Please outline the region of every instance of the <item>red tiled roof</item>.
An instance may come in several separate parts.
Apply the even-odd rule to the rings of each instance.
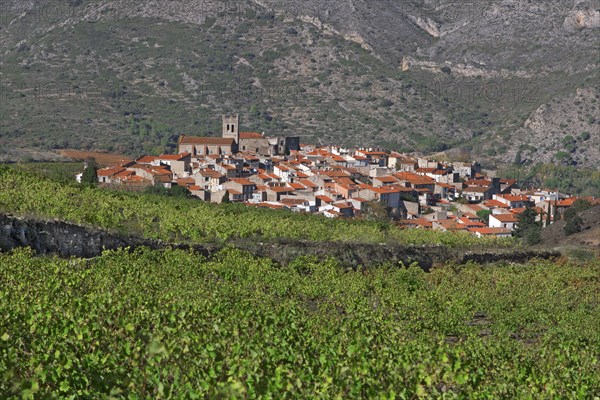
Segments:
[[[186,152],[179,154],[163,154],[157,157],[155,157],[155,159],[168,160],[176,160],[174,161],[180,160],[190,155],[190,153]]]
[[[345,201],[341,201],[343,202],[339,202],[333,203],[333,207],[334,206],[340,209],[344,209],[353,208],[353,206],[347,202]]]
[[[334,201],[334,200],[327,196],[321,195],[317,196],[316,197],[316,198],[326,203],[333,203]]]
[[[277,193],[290,192],[295,190],[294,188],[288,187],[274,186],[269,187],[269,191],[270,190]]]
[[[195,184],[195,180],[192,178],[181,178],[176,180],[176,184],[182,186],[189,186]]]
[[[240,139],[260,139],[264,137],[261,133],[255,132],[240,132],[239,135]]]
[[[499,195],[496,197],[502,198],[511,202],[516,202],[521,201],[528,202],[529,200],[530,199],[526,196],[516,195]]]
[[[299,182],[303,185],[310,188],[317,188],[320,186],[307,179],[301,179],[297,181]]]
[[[256,184],[248,179],[246,178],[230,178],[229,181],[242,185],[246,186],[248,185],[255,186]]]
[[[289,183],[289,186],[295,189],[301,190],[306,188],[305,186],[299,183],[293,182],[294,183]]]
[[[475,186],[472,186],[462,189],[463,193],[484,193],[492,189],[490,188],[492,187],[483,187]]]
[[[210,145],[233,145],[235,141],[233,138],[211,137],[203,137],[185,136],[181,136],[178,144],[187,144]]]
[[[108,177],[113,176],[125,170],[125,169],[120,166],[115,166],[111,167],[105,168],[97,170],[97,176],[106,176]]]
[[[505,208],[509,208],[509,206],[504,203],[501,202],[496,200],[488,200],[483,203],[484,206],[488,207]]]
[[[155,156],[151,156],[148,155],[140,157],[134,161],[136,161],[138,163],[144,164],[148,164],[153,162],[158,158]]]
[[[512,214],[492,214],[491,213],[490,218],[494,218],[501,222],[509,223],[510,222],[515,222],[519,221],[516,215],[511,213]]]
[[[285,198],[280,200],[280,202],[284,204],[297,205],[302,205],[308,200],[302,199]]]
[[[397,178],[396,178],[392,176],[381,176],[377,177],[374,177],[373,180],[377,180],[383,183],[393,183],[398,181]]]

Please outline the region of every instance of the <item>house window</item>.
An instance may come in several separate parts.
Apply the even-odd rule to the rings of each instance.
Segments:
[[[242,146],[242,150],[246,150],[246,146]]]
[[[256,152],[258,153],[259,152],[259,148],[256,148]]]

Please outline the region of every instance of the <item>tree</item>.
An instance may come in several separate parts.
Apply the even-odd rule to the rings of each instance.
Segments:
[[[551,223],[551,205],[549,202],[548,204],[546,216],[546,226],[549,226]]]
[[[569,236],[582,230],[581,226],[583,223],[583,221],[579,215],[576,215],[568,220],[563,228],[563,230],[566,236]]]
[[[192,197],[191,193],[186,187],[178,185],[175,185],[171,187],[170,191],[170,195],[174,197]]]
[[[536,220],[537,216],[537,212],[532,208],[527,208],[524,212],[520,214],[518,218],[518,222],[517,226],[513,232],[514,237],[524,238],[528,244],[535,244],[539,242],[540,238],[541,224]]]
[[[488,210],[483,209],[476,212],[477,217],[478,217],[487,224],[488,224],[489,220],[489,217],[492,212],[489,210]]]
[[[522,162],[521,150],[519,150],[516,154],[515,156],[514,163],[516,165],[520,165]]]
[[[87,162],[81,178],[81,183],[88,185],[97,186],[98,182],[97,167],[95,161],[89,160]]]
[[[228,203],[232,202],[230,200],[229,192],[226,190],[224,195],[222,199],[222,203]]]
[[[541,229],[534,229],[530,228],[525,234],[525,238],[528,244],[533,245],[539,243],[541,240]]]
[[[364,217],[365,220],[376,221],[380,228],[385,229],[389,227],[390,217],[388,209],[386,208],[384,204],[376,200],[372,200],[367,203],[365,208]]]

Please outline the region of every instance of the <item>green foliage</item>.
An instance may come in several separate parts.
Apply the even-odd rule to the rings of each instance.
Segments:
[[[86,185],[97,186],[98,184],[97,166],[95,162],[88,162],[83,172],[81,179],[81,183]]]
[[[250,237],[266,239],[286,238],[319,241],[337,241],[371,243],[393,242],[404,244],[427,245],[442,245],[452,247],[478,246],[509,247],[515,245],[511,239],[478,238],[468,233],[454,233],[400,229],[375,221],[330,219],[315,215],[305,215],[284,211],[250,208],[241,204],[225,204],[217,205],[203,202],[194,198],[189,199],[180,197],[112,191],[73,184],[64,184],[19,170],[10,166],[0,166],[0,212],[8,212],[15,215],[30,215],[61,219],[72,222],[93,225],[106,229],[125,230],[134,225],[141,235],[149,238],[195,242],[223,241]]]
[[[576,215],[571,218],[567,219],[565,226],[563,228],[565,235],[569,236],[582,230],[581,226],[583,223],[583,221],[580,216]]]
[[[565,211],[564,216],[566,223],[563,229],[565,235],[569,236],[582,230],[583,219],[577,214],[588,209],[591,207],[591,203],[588,201],[583,199],[579,199],[574,202],[572,206]]]
[[[542,163],[526,168],[521,167],[519,168],[513,167],[499,171],[499,176],[516,179],[522,184],[528,187],[542,187],[552,189],[558,189],[559,191],[575,195],[592,196],[600,197],[600,171],[592,169],[582,168],[571,166],[552,164],[540,164]]]
[[[222,199],[222,203],[226,204],[231,203],[229,193],[229,191],[225,191],[225,193]]]
[[[581,141],[585,141],[589,140],[591,136],[589,132],[585,131],[584,132],[583,131],[579,137],[579,138]]]
[[[489,221],[489,217],[491,214],[492,213],[491,210],[490,210],[483,209],[476,212],[477,217],[479,218],[487,224]]]
[[[577,199],[569,209],[569,210],[573,210],[575,213],[579,213],[591,208],[591,204],[588,200],[582,199]]]
[[[146,194],[150,194],[163,196],[168,197],[172,197],[191,198],[192,196],[190,192],[184,186],[174,185],[170,188],[166,188],[161,184],[155,184],[157,185],[147,187],[144,191]]]
[[[541,240],[540,232],[541,230],[541,223],[538,221],[536,221],[537,216],[537,212],[532,208],[528,208],[518,216],[518,223],[513,233],[514,237],[524,238],[529,245],[536,244]]]
[[[72,183],[75,179],[76,175],[81,172],[82,166],[81,162],[36,162],[34,163],[21,163],[17,164],[19,169],[63,183]]]
[[[516,165],[520,165],[522,163],[522,159],[521,150],[518,150],[515,156],[514,163]]]
[[[523,265],[504,265],[482,268],[474,263],[425,273],[416,267],[402,268],[391,265],[365,271],[344,271],[332,260],[300,259],[285,268],[235,250],[224,250],[210,260],[182,250],[153,251],[146,249],[114,251],[89,260],[36,257],[27,248],[0,255],[0,392],[4,398],[201,398],[213,399],[296,398],[314,399],[393,398],[403,399],[434,398],[516,399],[527,398],[594,398],[600,387],[599,363],[600,355],[600,312],[596,294],[600,265],[597,259],[583,264],[540,262]]]

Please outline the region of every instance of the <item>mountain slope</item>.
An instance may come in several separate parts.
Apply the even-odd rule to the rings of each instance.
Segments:
[[[19,158],[26,149],[78,148],[105,149],[132,154],[169,150],[178,134],[219,134],[219,113],[240,111],[244,128],[305,136],[305,141],[389,146],[406,150],[437,151],[456,146],[477,156],[492,156],[493,141],[510,141],[497,159],[505,162],[527,139],[525,123],[544,103],[573,96],[578,85],[594,92],[598,49],[595,4],[583,1],[568,7],[561,3],[482,2],[475,7],[459,2],[401,2],[345,0],[327,1],[145,1],[76,1],[69,3],[41,2],[45,7],[7,2],[2,23],[2,101],[0,129],[1,158]],[[591,121],[598,109],[587,102],[585,120]],[[597,118],[586,129],[596,139],[600,125]],[[581,127],[567,127],[564,134],[579,135]],[[587,17],[570,21],[578,9]],[[590,155],[577,160],[590,164]]]

